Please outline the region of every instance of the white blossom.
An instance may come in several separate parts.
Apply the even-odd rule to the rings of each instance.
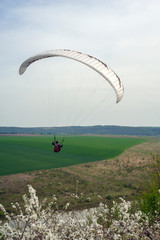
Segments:
[[[35,190],[29,185],[28,187],[30,196],[29,198],[25,195],[23,196],[24,204],[24,210],[22,210],[18,203],[12,204],[12,207],[17,209],[18,214],[16,216],[14,213],[8,214],[3,205],[0,204],[0,208],[3,212],[6,218],[6,221],[0,221],[0,236],[4,239],[10,240],[16,239],[20,239],[24,240],[28,239],[33,240],[37,239],[52,240],[120,240],[124,239],[133,240],[138,240],[140,239],[147,240],[151,239],[158,240],[160,235],[160,224],[158,220],[158,213],[157,215],[157,219],[151,226],[148,216],[138,210],[131,211],[132,206],[132,202],[126,200],[122,198],[120,199],[120,203],[113,202],[113,206],[111,208],[107,205],[103,203],[99,203],[99,207],[82,211],[74,211],[64,212],[69,207],[69,203],[67,203],[63,210],[53,210],[52,206],[56,203],[57,199],[55,195],[53,197],[53,201],[46,206],[46,199],[40,203]],[[74,194],[75,197],[78,194]]]

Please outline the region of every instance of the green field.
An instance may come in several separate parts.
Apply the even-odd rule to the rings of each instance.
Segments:
[[[86,163],[115,157],[119,155],[126,149],[130,148],[130,147],[147,141],[146,139],[134,138],[105,137],[85,136],[74,136],[66,137],[64,142],[64,146],[61,152],[57,153],[53,153],[53,146],[51,145],[52,139],[48,136],[0,136],[0,175],[5,175],[24,172],[45,169],[57,168],[67,166],[74,165],[82,163]]]

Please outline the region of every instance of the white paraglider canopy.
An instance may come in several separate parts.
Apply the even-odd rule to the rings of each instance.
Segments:
[[[88,66],[100,74],[103,78],[109,82],[109,83],[113,88],[116,94],[117,100],[116,98],[116,103],[119,103],[121,100],[123,96],[124,92],[124,88],[120,80],[120,79],[114,71],[104,63],[98,59],[87,54],[71,50],[61,49],[59,50],[51,50],[42,52],[34,56],[29,58],[21,64],[21,65],[19,69],[19,74],[22,75],[26,70],[29,65],[38,60],[51,57],[64,57],[72,59],[82,63]]]

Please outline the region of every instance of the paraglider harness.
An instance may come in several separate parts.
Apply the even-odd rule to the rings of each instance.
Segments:
[[[63,146],[64,139],[63,138],[60,145],[58,141],[56,141],[56,137],[54,134],[54,142],[53,140],[52,145],[54,145],[54,152],[59,152]]]

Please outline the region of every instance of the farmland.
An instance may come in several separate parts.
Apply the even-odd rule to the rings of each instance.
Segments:
[[[67,202],[71,203],[71,208],[82,208],[96,206],[102,201],[112,202],[112,200],[116,200],[120,197],[124,197],[128,199],[136,199],[139,194],[146,188],[147,188],[150,180],[146,170],[147,166],[151,159],[151,153],[155,153],[159,151],[160,147],[160,139],[158,138],[143,139],[137,138],[105,137],[69,137],[65,139],[65,146],[62,152],[57,155],[53,153],[53,149],[51,143],[51,138],[45,137],[1,137],[1,154],[8,150],[8,154],[4,161],[9,161],[9,156],[16,158],[11,150],[17,143],[17,147],[19,154],[19,159],[23,159],[22,163],[24,163],[28,153],[29,161],[32,167],[35,158],[38,155],[31,155],[31,150],[42,155],[46,154],[48,160],[50,155],[52,160],[47,162],[52,162],[51,169],[47,168],[48,166],[43,165],[43,169],[32,171],[33,167],[22,172],[22,168],[20,169],[21,173],[6,175],[0,175],[0,201],[8,210],[12,209],[10,203],[18,201],[22,203],[22,195],[28,192],[27,184],[31,184],[37,191],[37,194],[40,199],[47,198],[50,202],[54,193],[57,197],[59,206],[64,206]],[[62,162],[62,157],[66,156],[75,158],[76,148],[78,149],[79,163],[78,161],[68,162],[70,165],[59,168],[54,168],[56,159],[55,156]],[[91,146],[98,147],[97,140],[101,149],[101,156],[99,157],[100,152],[92,148],[97,159],[92,157],[88,158],[81,164],[75,164],[80,163],[80,159],[87,153],[87,145],[91,150]],[[77,193],[79,197],[76,204],[72,196],[73,193]],[[117,155],[112,155],[115,149],[117,149]],[[5,171],[7,172],[7,163],[2,165],[6,167]],[[104,151],[103,143],[108,150]],[[24,154],[25,147],[29,152]],[[17,170],[12,163],[13,170]],[[20,150],[21,146],[23,150],[20,155]],[[39,164],[42,161],[35,161]],[[103,198],[101,199],[97,196],[99,195]]]
[[[5,175],[45,169],[57,168],[86,163],[108,159],[113,158],[121,154],[125,150],[133,146],[147,141],[146,139],[136,138],[124,138],[108,137],[86,136],[74,136],[66,137],[64,142],[64,146],[61,152],[56,155],[53,151],[53,146],[51,145],[53,138],[46,136],[0,136],[0,175]]]

